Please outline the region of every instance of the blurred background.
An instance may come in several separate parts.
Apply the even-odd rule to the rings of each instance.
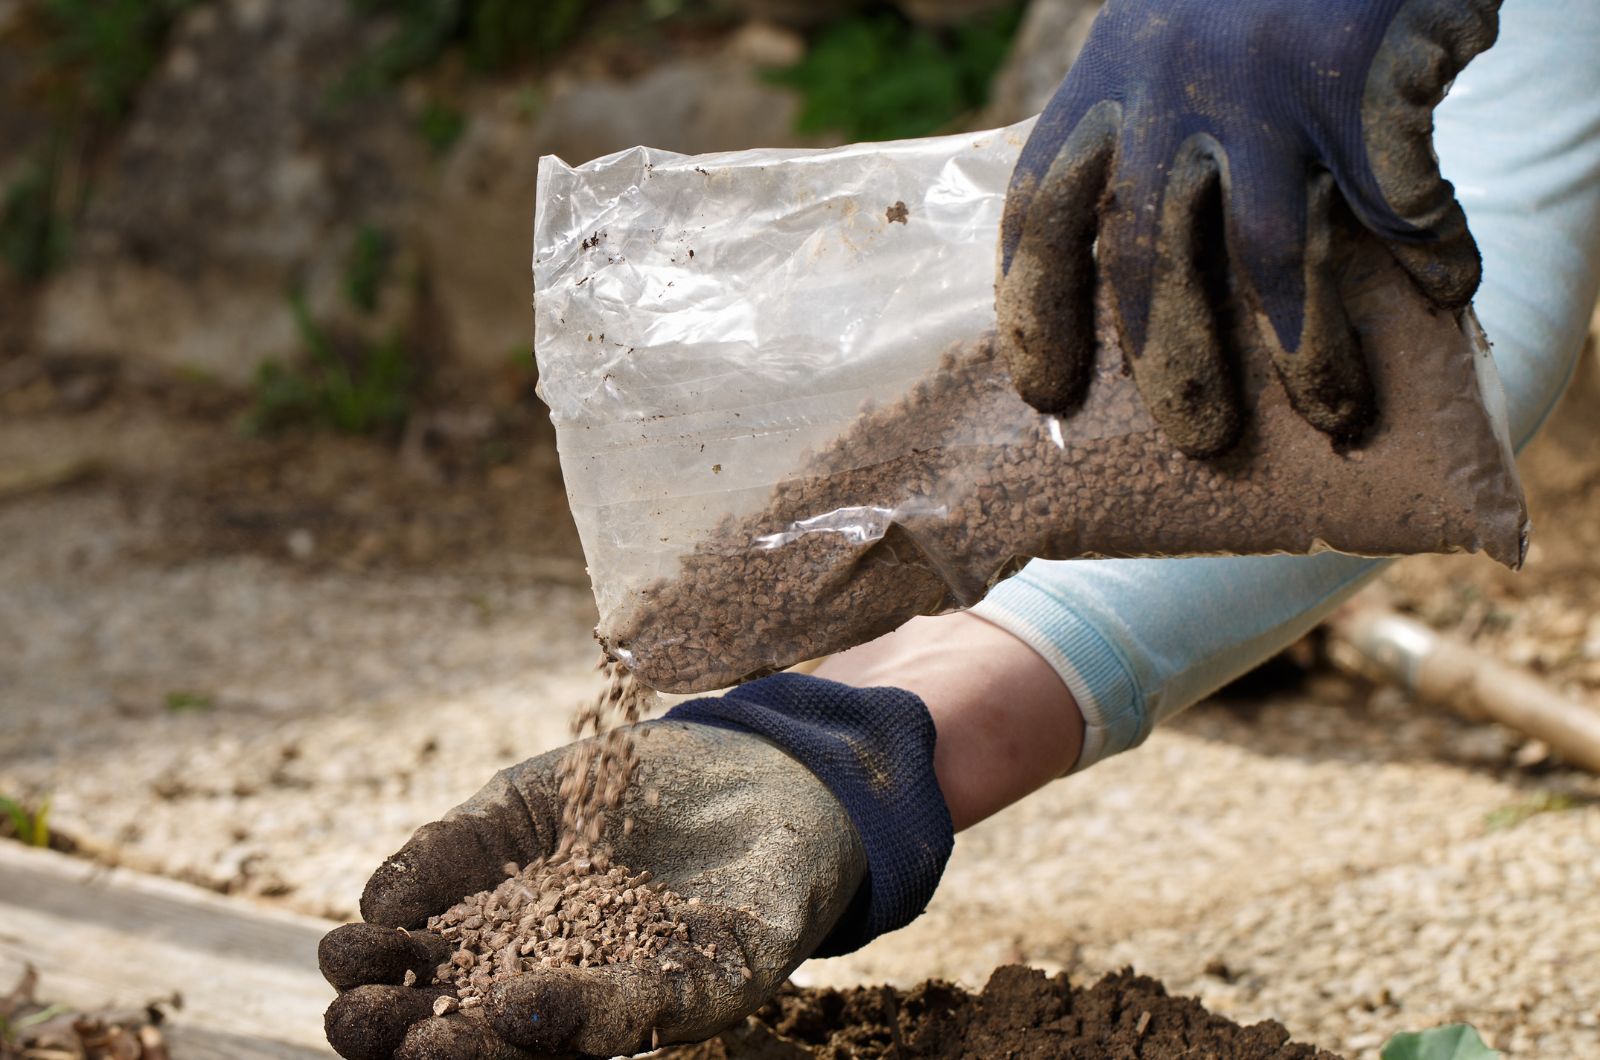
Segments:
[[[564,742],[572,706],[594,691],[593,609],[532,361],[530,238],[540,155],[576,163],[642,143],[688,152],[906,137],[1002,125],[1037,112],[1072,60],[1099,3],[1077,0],[0,0],[0,835],[311,917],[350,918],[364,877],[417,826],[472,793],[495,769]],[[952,977],[979,984],[996,963],[1018,959],[1088,977],[1129,962],[1236,1019],[1283,1018],[1298,1038],[1363,1056],[1394,1030],[1466,1019],[1515,1056],[1600,1056],[1600,858],[1600,785],[1534,740],[1437,710],[1334,670],[1308,645],[1080,782],[1064,782],[962,837],[945,887],[924,920],[850,958],[807,966],[812,981]],[[1376,592],[1392,605],[1585,697],[1600,695],[1600,455],[1592,425],[1600,396],[1588,354],[1569,399],[1526,463],[1538,535],[1528,571],[1517,577],[1471,557],[1420,558],[1397,566]],[[15,937],[0,939],[0,959],[30,952]]]

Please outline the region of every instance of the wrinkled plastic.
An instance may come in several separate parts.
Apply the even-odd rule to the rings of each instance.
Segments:
[[[1359,448],[1341,454],[1289,409],[1264,348],[1240,328],[1241,381],[1253,421],[1238,449],[1217,461],[1189,461],[1166,444],[1143,409],[1104,326],[1098,372],[1085,410],[1067,419],[1039,415],[1016,399],[993,349],[993,254],[1007,180],[1029,126],[994,132],[819,151],[751,151],[692,157],[638,147],[577,167],[542,159],[534,261],[540,394],[551,407],[564,474],[599,605],[601,643],[651,686],[681,693],[718,687],[877,637],[913,615],[969,606],[1027,558],[1337,551],[1371,555],[1479,549],[1514,567],[1525,550],[1526,511],[1510,454],[1498,378],[1475,319],[1434,313],[1376,244],[1361,245],[1341,284],[1383,404],[1380,423]]]

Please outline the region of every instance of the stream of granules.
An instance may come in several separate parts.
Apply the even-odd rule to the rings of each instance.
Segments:
[[[616,663],[603,659],[604,689],[595,700],[579,709],[571,725],[575,740],[558,768],[562,815],[556,851],[523,867],[506,864],[507,879],[494,889],[473,894],[427,922],[429,927],[457,946],[450,958],[435,970],[434,983],[455,986],[459,998],[440,997],[434,1007],[438,1014],[476,1006],[496,981],[540,967],[594,967],[611,964],[655,962],[663,972],[677,968],[661,951],[672,941],[693,945],[681,912],[700,903],[653,882],[649,870],[636,872],[613,863],[604,836],[608,816],[618,810],[637,773],[638,759],[632,727],[643,715],[651,694]],[[695,948],[706,957],[716,957],[715,944]],[[624,835],[632,832],[633,820],[624,816],[620,826]],[[652,806],[660,796],[652,789],[643,795]]]

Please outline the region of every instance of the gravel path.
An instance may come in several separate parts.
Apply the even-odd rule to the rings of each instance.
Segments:
[[[1091,977],[1129,963],[1237,1019],[1281,1018],[1298,1039],[1365,1057],[1391,1032],[1466,1019],[1513,1057],[1600,1057],[1600,782],[1552,764],[1502,730],[1459,722],[1325,675],[1267,702],[1202,705],[1140,750],[1057,785],[962,836],[940,896],[924,920],[852,957],[807,965],[800,978],[817,984],[949,976],[980,985],[994,965],[1018,959]],[[349,916],[365,875],[418,825],[472,792],[495,769],[562,742],[573,705],[596,688],[591,606],[575,560],[420,570],[348,570],[241,552],[200,551],[184,559],[159,546],[167,527],[127,498],[127,480],[114,475],[0,504],[0,793],[53,800],[55,824],[102,856],[319,914]],[[1532,597],[1588,608],[1540,574],[1540,563],[1570,562],[1554,533],[1574,512],[1557,507],[1544,554],[1513,596],[1498,573],[1471,560],[1406,565],[1389,586],[1405,602],[1471,583],[1515,617]],[[0,463],[34,447],[22,439],[83,434],[54,420],[0,430]],[[1584,685],[1589,611],[1558,664]],[[1551,618],[1520,620],[1533,637]],[[1489,622],[1483,636],[1504,636],[1507,624]]]

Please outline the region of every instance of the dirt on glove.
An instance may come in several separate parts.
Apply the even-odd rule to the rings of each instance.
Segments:
[[[1058,1060],[1064,1056],[1092,1060],[1169,1060],[1224,1056],[1232,1060],[1340,1060],[1335,1054],[1290,1041],[1287,1029],[1272,1020],[1245,1027],[1207,1011],[1194,999],[1169,996],[1160,983],[1127,970],[1107,976],[1092,987],[1073,989],[1064,973],[1051,978],[1036,969],[1013,965],[998,968],[980,993],[973,994],[944,981],[927,981],[905,992],[885,985],[841,990],[787,988],[743,1024],[706,1043],[668,1048],[655,1055],[664,1060],[892,1060],[1008,1057],[1012,1060]]]

